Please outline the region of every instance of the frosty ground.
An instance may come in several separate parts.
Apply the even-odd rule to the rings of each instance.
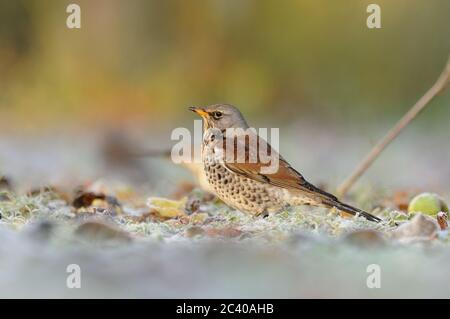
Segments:
[[[114,212],[108,203],[98,200],[89,208],[74,208],[52,192],[44,192],[33,196],[13,196],[0,202],[1,224],[0,296],[5,297],[179,297],[189,298],[204,297],[448,297],[449,271],[447,265],[450,260],[447,232],[440,232],[435,236],[425,236],[414,238],[394,238],[395,227],[387,223],[380,225],[368,222],[361,218],[345,218],[332,211],[304,206],[296,207],[282,213],[265,218],[254,218],[233,210],[216,201],[201,203],[197,212],[169,218],[154,215],[138,218],[140,205],[136,199],[132,200],[134,207],[123,205],[121,210],[130,212]],[[78,264],[81,269],[81,289],[69,289],[66,285],[68,264]],[[381,288],[367,287],[367,267],[372,264],[380,265],[381,272]],[[400,217],[395,213],[385,213],[384,217],[393,216]]]
[[[187,188],[174,197],[176,187],[190,176],[186,173],[161,159],[149,168],[149,186],[137,186],[112,176],[117,171],[100,165],[101,161],[91,151],[97,148],[82,139],[47,139],[47,143],[35,143],[26,139],[5,138],[1,141],[2,173],[11,177],[12,188],[2,190],[0,205],[0,297],[183,297],[187,298],[232,297],[284,297],[288,298],[309,297],[450,297],[449,288],[450,282],[448,233],[437,228],[421,230],[413,236],[397,235],[395,223],[405,223],[413,217],[400,213],[398,190],[404,190],[406,199],[418,191],[438,191],[448,201],[448,183],[447,148],[439,156],[418,151],[417,145],[431,147],[429,141],[413,135],[387,153],[390,162],[380,161],[347,199],[352,204],[370,211],[386,220],[384,224],[375,224],[360,218],[348,218],[333,210],[303,206],[295,207],[267,218],[254,218],[231,209],[198,189]],[[358,157],[356,143],[344,139],[340,144],[329,142],[317,131],[314,147],[315,152],[298,155],[284,151],[295,167],[304,167],[305,176],[314,176],[313,182],[326,181],[332,184],[343,178],[335,172],[348,172],[353,163],[338,160],[342,145],[353,145],[345,152],[351,160]],[[69,289],[66,284],[67,268],[72,263],[81,267],[81,288]],[[381,272],[381,288],[367,287],[368,265],[379,264]],[[175,202],[165,203],[158,198],[169,198]],[[331,170],[311,169],[327,165]],[[108,178],[99,178],[100,172],[107,172]],[[157,199],[152,208],[148,198]],[[426,169],[432,161],[434,170]],[[95,195],[75,199],[90,193]],[[333,153],[333,163],[328,161]]]

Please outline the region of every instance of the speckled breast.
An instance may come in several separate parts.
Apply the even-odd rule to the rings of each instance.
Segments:
[[[213,152],[211,148],[204,148],[202,157],[203,159],[205,174],[209,183],[215,191],[216,195],[228,205],[243,212],[257,215],[282,209],[287,204],[285,200],[286,195],[284,190],[277,187],[252,180],[228,170],[221,161]]]

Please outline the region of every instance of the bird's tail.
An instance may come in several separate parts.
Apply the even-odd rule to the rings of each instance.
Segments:
[[[350,214],[356,216],[362,216],[368,220],[371,221],[376,222],[380,222],[383,220],[373,215],[362,210],[341,202],[337,200],[329,200],[327,201],[323,201],[323,204],[330,207],[334,207],[342,211]]]

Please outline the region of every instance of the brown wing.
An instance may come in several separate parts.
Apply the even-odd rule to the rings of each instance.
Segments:
[[[306,181],[300,173],[294,169],[263,139],[258,136],[256,139],[257,141],[256,146],[249,143],[249,139],[235,138],[230,143],[230,138],[224,138],[224,146],[227,151],[229,146],[233,148],[234,159],[237,159],[237,149],[245,150],[245,162],[228,161],[225,157],[225,166],[233,172],[254,180],[271,184],[272,185],[292,190],[299,190],[317,196],[317,195],[325,199],[337,200],[336,197],[318,188]],[[274,160],[277,156],[279,160],[278,170],[274,173],[270,174],[266,174],[262,172],[262,167],[268,167],[270,163],[261,162],[259,151],[262,148]]]

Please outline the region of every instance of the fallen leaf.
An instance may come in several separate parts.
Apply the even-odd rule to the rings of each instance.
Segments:
[[[176,201],[158,197],[154,197],[147,200],[147,204],[150,208],[155,210],[160,216],[164,217],[173,218],[182,216],[186,215],[183,209],[186,203],[182,201]]]
[[[448,222],[447,224],[448,217],[447,213],[443,212],[439,212],[436,217],[441,230],[446,230],[448,227]]]
[[[403,224],[393,231],[394,238],[401,239],[409,239],[413,238],[422,239],[433,239],[438,231],[438,225],[434,218],[418,213],[413,217],[410,221]]]
[[[0,178],[0,201],[9,201],[10,199],[8,195],[8,193],[13,191],[12,187],[11,182],[8,177],[2,176]]]
[[[188,195],[196,187],[195,184],[194,184],[190,182],[180,182],[176,187],[175,191],[173,193],[170,197],[175,199],[178,200],[179,200]]]
[[[405,191],[396,191],[393,196],[392,201],[393,203],[396,207],[397,208],[402,211],[406,211],[407,212],[410,199],[411,196],[410,196],[409,192]]]
[[[83,192],[79,194],[78,194],[73,201],[72,204],[75,208],[87,207],[92,206],[94,201],[98,204],[102,203],[98,201],[95,200],[100,200],[105,201],[108,205],[115,206],[120,206],[120,204],[116,198],[112,196],[108,196],[102,193],[87,192]]]
[[[382,246],[385,242],[382,233],[372,230],[358,230],[350,233],[345,236],[344,239],[346,242],[362,247],[366,248],[371,247],[377,247]]]
[[[193,224],[204,224],[205,222],[209,217],[210,216],[206,213],[195,213],[190,216],[190,222]]]
[[[196,212],[199,210],[201,202],[200,199],[193,197],[189,197],[186,203],[185,208],[186,211],[191,214]]]
[[[160,215],[156,209],[150,208],[149,211],[142,213],[138,216],[131,216],[129,215],[125,216],[125,218],[135,223],[140,223],[152,221],[153,222],[163,222],[171,218],[168,217],[164,217]]]
[[[202,227],[198,226],[193,226],[185,230],[185,236],[191,238],[196,236],[205,234],[205,230]]]
[[[13,189],[12,184],[10,180],[10,179],[5,176],[1,176],[0,179],[0,190],[5,191],[12,191]]]
[[[226,227],[224,228],[207,228],[206,230],[206,234],[211,237],[225,237],[232,238],[240,236],[243,232],[238,229],[230,227]]]

